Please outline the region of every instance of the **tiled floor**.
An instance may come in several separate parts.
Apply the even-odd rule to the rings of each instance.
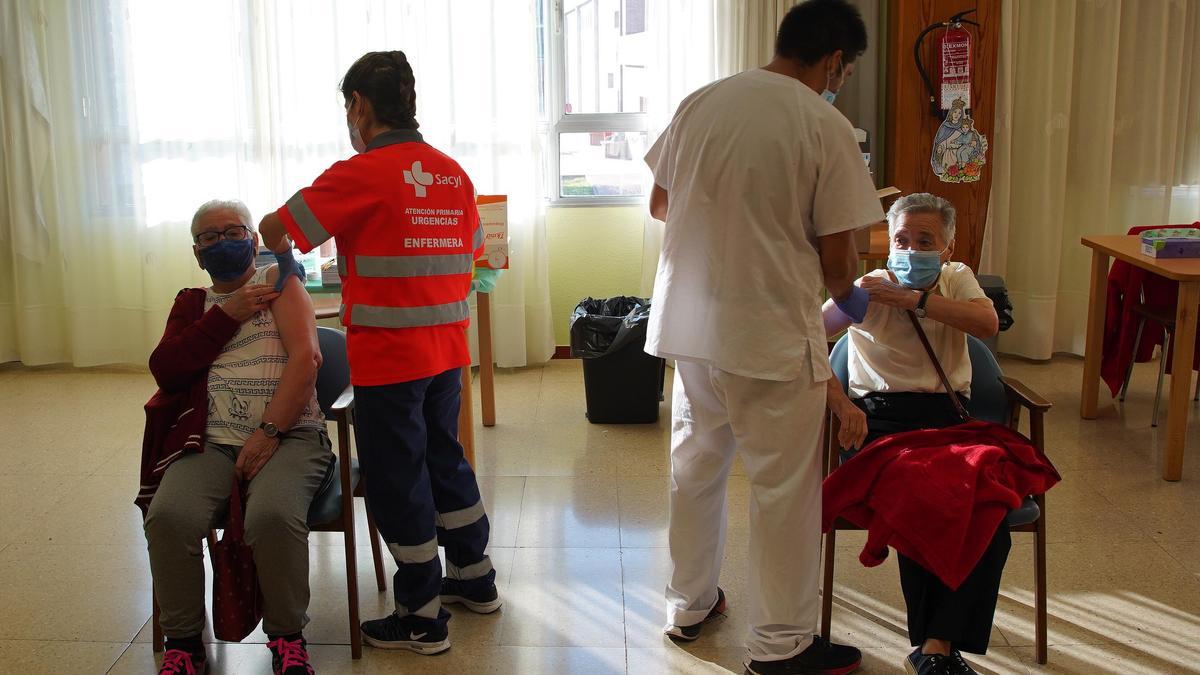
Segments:
[[[312,622],[307,631],[318,672],[521,673],[739,673],[745,608],[748,485],[739,470],[731,481],[729,537],[722,582],[732,610],[697,642],[682,649],[661,638],[662,595],[669,564],[666,543],[668,477],[666,421],[643,427],[591,426],[583,416],[582,374],[576,361],[498,374],[498,427],[477,430],[478,472],[493,526],[492,554],[507,603],[501,613],[484,617],[457,611],[451,624],[454,648],[438,658],[366,650],[362,661],[350,661],[341,535],[312,535]],[[1047,365],[1005,359],[1002,366],[1057,404],[1046,425],[1050,451],[1065,479],[1048,497],[1051,664],[1035,666],[1032,643],[1032,548],[1026,535],[1015,535],[989,655],[976,661],[985,672],[1155,673],[1200,671],[1200,425],[1193,422],[1184,481],[1169,485],[1158,478],[1158,449],[1165,431],[1149,427],[1154,367],[1138,366],[1130,400],[1123,408],[1109,405],[1096,422],[1078,419],[1080,361],[1063,357]],[[141,406],[154,389],[149,376],[137,370],[28,369],[0,366],[0,673],[150,673],[155,667],[149,642],[150,580],[138,514],[133,505],[143,418]],[[845,533],[838,540],[835,638],[864,648],[864,673],[898,672],[908,645],[894,561],[866,570],[856,562],[861,538]],[[210,646],[211,662],[218,673],[270,672],[261,632],[244,643]],[[389,594],[378,594],[371,579],[369,547],[359,546],[360,598],[367,618],[390,611]]]

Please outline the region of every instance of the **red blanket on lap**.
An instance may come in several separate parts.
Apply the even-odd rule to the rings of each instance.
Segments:
[[[975,567],[1007,513],[1020,506],[1027,495],[1044,493],[1061,479],[1049,460],[1023,436],[1000,425],[976,420],[952,427],[895,434],[875,441],[829,475],[823,484],[823,528],[827,532],[839,516],[868,531],[868,538],[859,560],[866,566],[878,566],[886,557],[889,544],[933,573],[948,587],[956,590]]]

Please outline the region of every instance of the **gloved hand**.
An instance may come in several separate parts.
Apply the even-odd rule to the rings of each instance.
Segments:
[[[285,284],[290,276],[295,275],[299,278],[302,285],[306,282],[306,276],[304,268],[302,264],[295,260],[291,248],[283,253],[273,253],[278,263],[278,278],[275,285],[275,292],[282,292]]]
[[[500,275],[503,270],[496,270],[488,268],[476,267],[474,270],[471,285],[471,292],[491,293],[494,289]]]
[[[835,299],[835,304],[840,311],[848,317],[856,324],[862,322],[865,318],[870,300],[869,292],[856,285],[851,287],[851,292],[841,299]]]

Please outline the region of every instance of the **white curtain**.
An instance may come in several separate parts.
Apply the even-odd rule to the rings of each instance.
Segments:
[[[1081,235],[1099,233],[1124,234],[1130,226],[1189,223],[1200,219],[1200,0],[1055,0],[1004,0],[1002,12],[993,185],[981,272],[1004,274],[1015,309],[1016,325],[999,340],[1002,351],[1042,360],[1057,352],[1083,353],[1091,253],[1079,244]]]
[[[508,194],[512,268],[502,277],[493,297],[496,357],[501,366],[546,360],[553,351],[537,131],[538,73],[534,0],[313,0],[305,3],[264,0],[217,0],[167,3],[156,0],[10,0],[3,5],[3,183],[0,236],[0,268],[0,360],[85,365],[144,362],[157,340],[176,289],[206,282],[192,258],[188,228],[193,210],[207,199],[235,197],[247,202],[256,218],[310,182],[328,165],[351,154],[338,84],[349,65],[366,50],[402,49],[415,67],[420,127],[429,142],[461,161],[481,193]]]
[[[799,0],[718,0],[718,20],[721,30],[717,43],[717,64],[722,77],[765,65],[774,55],[775,40],[780,23],[787,12]]]

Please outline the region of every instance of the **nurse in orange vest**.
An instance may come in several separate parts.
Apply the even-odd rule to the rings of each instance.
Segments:
[[[458,603],[483,614],[500,608],[492,564],[485,552],[490,528],[475,477],[457,437],[461,368],[470,362],[465,330],[469,320],[467,299],[474,262],[482,253],[484,241],[472,183],[456,161],[426,143],[417,129],[414,74],[403,51],[364,54],[348,71],[341,85],[351,142],[357,154],[335,164],[262,221],[259,233],[285,266],[291,258],[289,237],[303,253],[334,237],[342,286],[341,320],[346,329],[355,407],[355,431],[369,507],[397,564],[394,614],[362,623],[363,640],[376,647],[435,654],[450,648],[444,604]],[[439,544],[446,549],[445,579],[438,555]]]

